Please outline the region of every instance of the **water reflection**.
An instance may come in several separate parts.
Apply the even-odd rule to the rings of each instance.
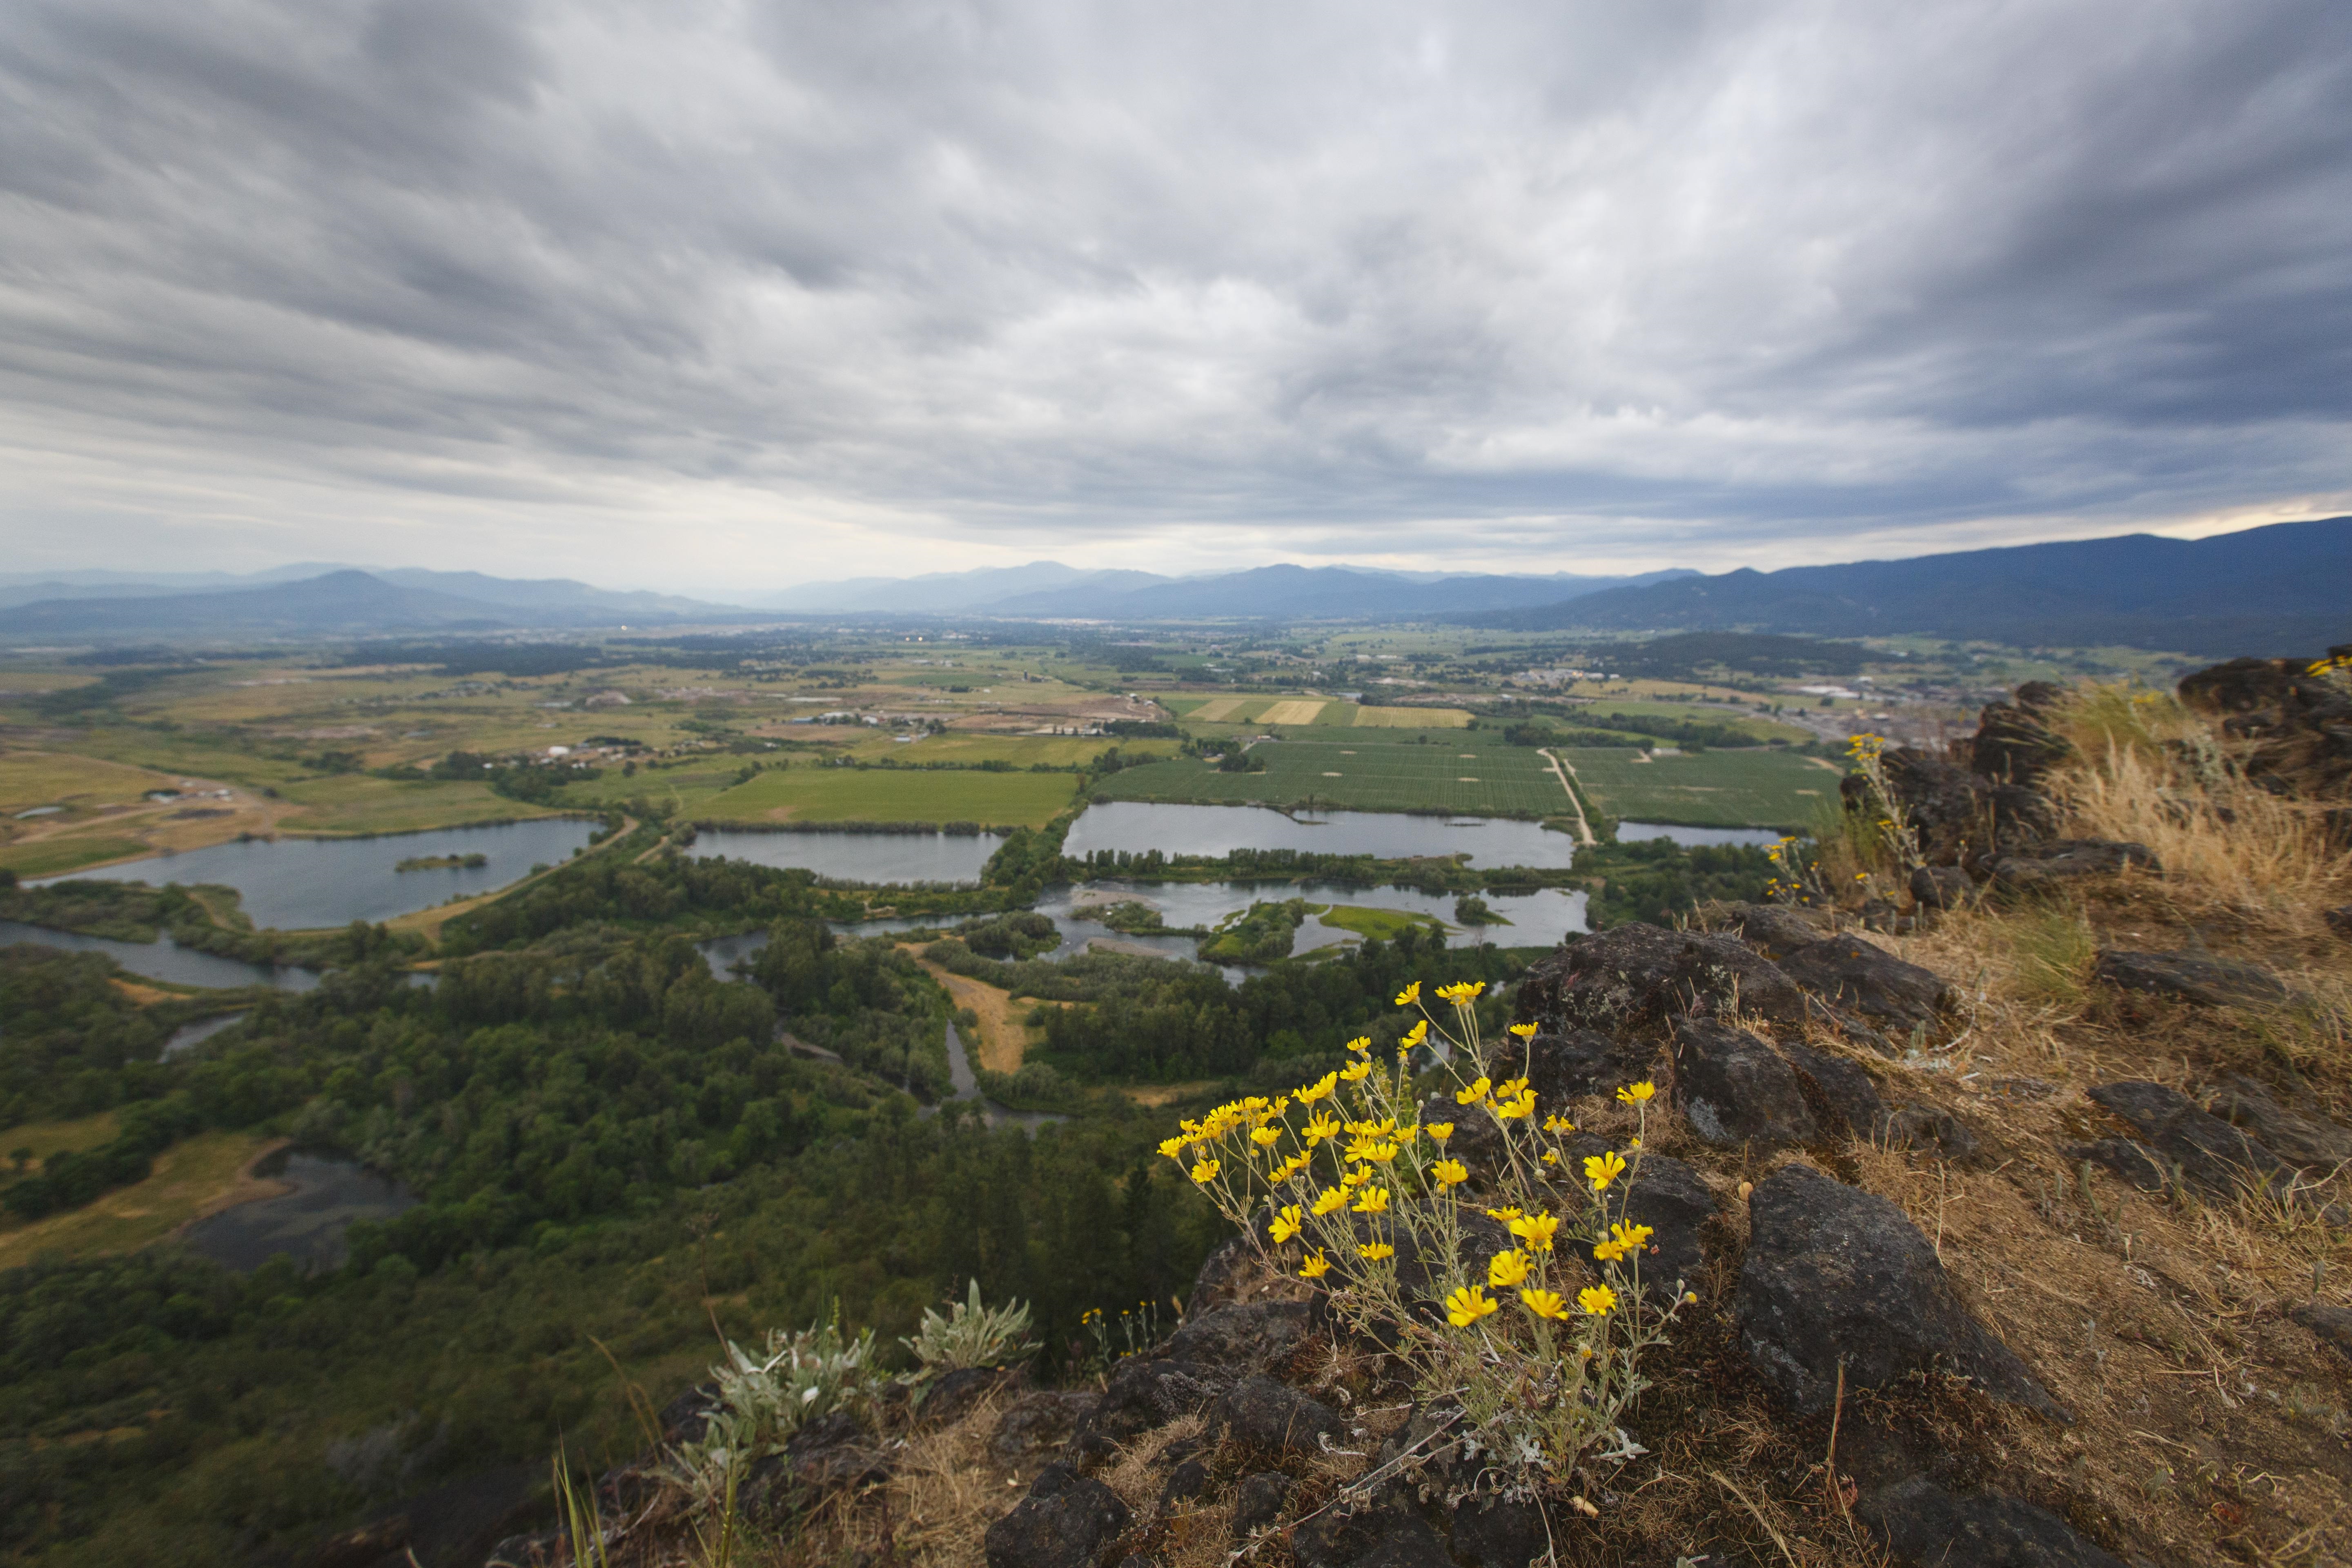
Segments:
[[[291,1152],[273,1156],[257,1167],[255,1173],[282,1181],[293,1190],[223,1211],[190,1226],[184,1237],[195,1251],[233,1269],[249,1271],[282,1252],[304,1268],[331,1268],[341,1265],[345,1254],[345,1234],[355,1220],[389,1218],[416,1205],[419,1200],[400,1184],[345,1158]]]
[[[1771,846],[1785,837],[1778,829],[1708,827],[1628,821],[1619,822],[1616,836],[1621,844],[1664,838],[1684,847],[1721,846]]]
[[[241,1011],[202,1019],[181,1026],[167,1038],[161,1050],[161,1059],[171,1060],[191,1050],[201,1042],[241,1022],[247,1015]]]
[[[953,1021],[946,1026],[946,1043],[949,1055],[952,1100],[980,1102],[982,1120],[987,1126],[1017,1125],[1033,1135],[1039,1126],[1069,1120],[1066,1116],[1055,1113],[1013,1110],[982,1096],[966,1048]]]
[[[174,984],[222,989],[260,984],[294,992],[311,990],[320,984],[320,974],[306,969],[254,964],[182,946],[165,935],[153,943],[140,943],[65,931],[0,919],[0,944],[37,943],[68,951],[104,952],[129,973]]]
[[[809,831],[766,832],[704,829],[698,832],[693,852],[698,858],[730,858],[774,868],[808,869],[828,879],[878,884],[933,883],[973,886],[1002,841],[992,836]]]
[[[1470,866],[1566,868],[1573,861],[1574,837],[1528,821],[1362,812],[1288,815],[1268,807],[1111,802],[1090,806],[1074,824],[1066,840],[1065,854],[1076,858],[1097,851],[1221,857],[1238,849],[1282,849],[1387,858],[1467,856]]]
[[[280,838],[226,843],[170,856],[44,879],[44,883],[76,879],[228,886],[240,892],[245,911],[257,927],[310,931],[341,926],[355,921],[380,921],[461,897],[494,890],[524,878],[535,864],[557,864],[587,844],[597,824],[575,818],[546,819],[358,838]],[[403,860],[485,856],[481,866],[399,871]]]

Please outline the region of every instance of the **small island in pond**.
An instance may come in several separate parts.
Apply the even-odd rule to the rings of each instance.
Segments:
[[[462,855],[454,854],[404,858],[397,863],[395,870],[402,873],[425,870],[478,868],[487,865],[488,858],[485,853],[474,852]]]

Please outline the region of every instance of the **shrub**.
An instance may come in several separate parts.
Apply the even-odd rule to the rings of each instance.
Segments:
[[[1230,1220],[1266,1237],[1280,1266],[1324,1290],[1341,1320],[1395,1346],[1424,1409],[1453,1413],[1449,1436],[1473,1462],[1471,1485],[1527,1498],[1570,1477],[1581,1460],[1630,1453],[1616,1422],[1645,1385],[1638,1363],[1692,1297],[1645,1289],[1638,1263],[1652,1231],[1627,1219],[1623,1202],[1643,1161],[1643,1140],[1581,1160],[1582,1183],[1571,1176],[1565,1116],[1537,1114],[1537,1095],[1523,1078],[1494,1083],[1495,1055],[1479,1032],[1474,1005],[1483,983],[1449,984],[1436,994],[1453,1008],[1450,1031],[1423,1007],[1417,981],[1395,1000],[1423,1016],[1401,1040],[1393,1070],[1375,1067],[1366,1037],[1349,1043],[1349,1065],[1281,1098],[1251,1097],[1223,1105],[1160,1145]],[[1478,1172],[1446,1152],[1454,1123],[1418,1123],[1409,1062],[1415,1048],[1440,1042],[1453,1047],[1441,1069],[1462,1117],[1491,1116],[1501,1136]],[[1654,1086],[1643,1081],[1617,1092],[1643,1125]],[[1464,1191],[1475,1179],[1494,1201],[1480,1225]],[[1577,1214],[1554,1213],[1580,1185],[1591,1193]],[[1273,1213],[1262,1234],[1250,1217],[1263,1202]]]
[[[839,1409],[856,1410],[871,1401],[880,1384],[871,1368],[875,1337],[870,1328],[853,1339],[844,1335],[837,1320],[800,1331],[770,1331],[764,1355],[755,1356],[730,1340],[726,1362],[711,1369],[719,1386],[719,1404],[700,1439],[678,1447],[676,1479],[705,1504],[714,1500],[753,1463],[778,1451],[798,1427]]]
[[[1016,1300],[998,1309],[984,1308],[977,1278],[971,1281],[968,1303],[951,1303],[944,1319],[933,1309],[926,1308],[914,1336],[902,1340],[917,1358],[919,1368],[900,1381],[918,1388],[950,1372],[1001,1365],[1028,1358],[1039,1346],[1025,1337],[1031,1322],[1027,1305]]]

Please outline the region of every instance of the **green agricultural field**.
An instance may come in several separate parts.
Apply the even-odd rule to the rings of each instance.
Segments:
[[[1265,760],[1264,773],[1224,773],[1193,759],[1177,760],[1124,771],[1102,782],[1097,792],[1114,799],[1186,803],[1242,804],[1373,810],[1443,810],[1466,815],[1554,816],[1572,810],[1560,784],[1533,749],[1506,745],[1490,732],[1310,727],[1254,748],[1250,756]]]
[[[150,852],[151,847],[138,839],[112,837],[67,837],[0,846],[0,866],[26,878],[49,876]]]
[[[150,790],[173,787],[173,777],[101,759],[51,752],[12,752],[0,755],[0,812],[8,814],[46,805],[92,807],[137,802]]]
[[[1809,731],[1776,721],[1761,713],[1738,711],[1721,704],[1627,700],[1602,700],[1580,709],[1561,722],[1608,730],[1610,715],[1616,714],[1649,719],[1727,726],[1738,730],[1760,742],[1779,740],[1801,743],[1813,738]]]
[[[712,798],[698,816],[711,821],[891,822],[972,822],[992,826],[1041,826],[1069,806],[1076,784],[1076,774],[948,771],[931,772],[831,768],[796,768],[766,772]]]
[[[556,815],[552,810],[495,795],[487,784],[464,781],[394,781],[359,773],[316,778],[283,786],[282,795],[300,809],[281,819],[284,829],[299,834],[358,835],[402,832],[433,827],[520,820]]]
[[[1590,801],[1602,812],[1621,819],[1700,826],[1808,828],[1820,805],[1836,800],[1840,772],[1811,758],[1775,751],[1710,751],[1696,754],[1658,756],[1645,762],[1640,751],[1595,748],[1559,748],[1556,753],[1569,765]]]

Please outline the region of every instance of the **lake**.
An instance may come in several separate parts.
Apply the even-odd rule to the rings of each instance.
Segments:
[[[1775,828],[1725,828],[1624,821],[1619,822],[1616,837],[1621,844],[1664,838],[1684,847],[1723,846],[1727,845],[1768,847],[1780,841],[1784,835]]]
[[[767,867],[806,869],[829,879],[880,884],[935,883],[977,886],[986,863],[1003,841],[992,836],[804,831],[772,832],[699,829],[692,852],[696,857],[739,859]]]
[[[166,936],[152,943],[139,943],[68,932],[12,921],[0,921],[0,944],[37,943],[67,951],[104,952],[129,973],[171,983],[213,988],[228,988],[261,984],[291,991],[308,991],[320,984],[320,975],[307,969],[254,964],[180,946]]]
[[[287,1194],[241,1205],[196,1222],[183,1234],[187,1244],[197,1252],[233,1269],[247,1272],[283,1252],[304,1268],[333,1268],[344,1259],[344,1236],[353,1220],[390,1218],[416,1205],[419,1200],[400,1184],[343,1157],[291,1152],[277,1156],[257,1168],[257,1173],[278,1179],[294,1188]]]
[[[1449,817],[1393,813],[1344,812],[1291,816],[1268,807],[1114,802],[1092,805],[1076,821],[1066,840],[1065,854],[1080,859],[1095,850],[1221,857],[1237,849],[1281,849],[1391,858],[1465,855],[1473,867],[1566,868],[1571,864],[1575,847],[1572,835],[1546,830],[1538,823],[1503,818]]]
[[[546,819],[358,838],[282,837],[236,842],[47,879],[35,885],[72,879],[225,885],[239,891],[245,911],[257,927],[292,931],[337,927],[358,921],[380,921],[461,897],[494,890],[524,878],[535,864],[558,865],[588,843],[598,824],[579,818]],[[405,858],[486,856],[484,866],[399,871],[394,868]]]

